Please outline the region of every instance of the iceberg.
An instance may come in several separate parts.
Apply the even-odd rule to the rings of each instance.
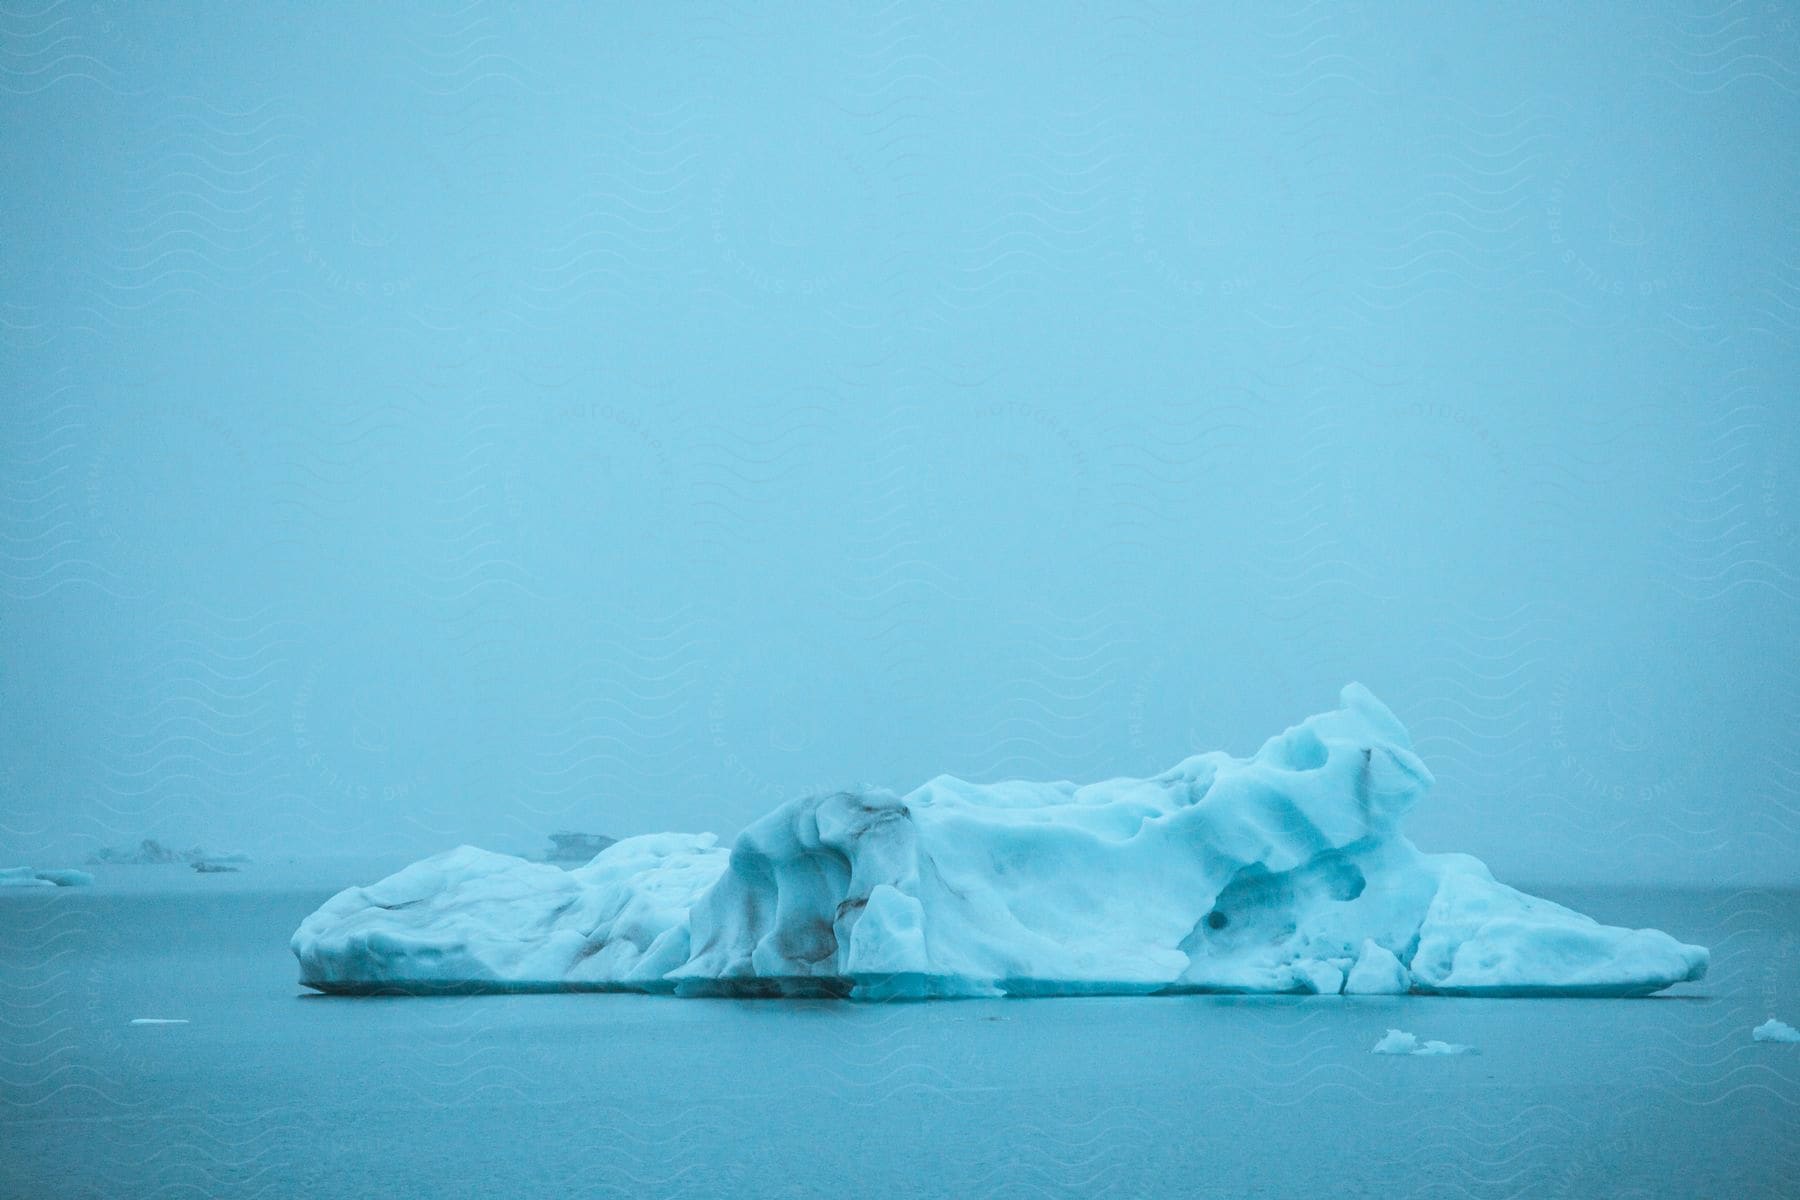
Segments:
[[[1753,1040],[1759,1042],[1786,1043],[1800,1043],[1800,1030],[1771,1016],[1767,1021],[1751,1030]]]
[[[324,992],[618,990],[693,996],[829,996],[862,999],[1232,992],[1236,993],[1638,996],[1704,977],[1709,953],[1657,931],[1616,928],[1503,885],[1469,855],[1422,853],[1400,833],[1400,821],[1434,783],[1402,724],[1363,686],[1344,688],[1340,708],[1295,725],[1246,758],[1200,753],[1151,778],[1088,783],[1011,781],[981,784],[941,775],[905,795],[869,786],[790,800],[750,825],[726,848],[712,834],[625,837],[574,870],[464,846],[414,864],[372,885],[343,890],[304,920],[290,941],[304,985]]]

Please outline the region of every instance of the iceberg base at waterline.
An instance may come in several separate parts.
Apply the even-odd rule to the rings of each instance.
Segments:
[[[751,825],[727,848],[712,835],[656,834],[622,839],[574,871],[464,846],[335,896],[303,922],[291,940],[303,985],[334,993],[594,990],[732,996],[839,996],[862,999],[1228,992],[1485,996],[1638,996],[1704,977],[1709,953],[1657,931],[1614,927],[1503,885],[1469,855],[1420,853],[1399,831],[1400,821],[1434,782],[1401,723],[1364,687],[1348,685],[1337,710],[1312,717],[1268,741],[1250,758],[1200,753],[1153,777],[1088,783],[1008,781],[981,785],[942,775],[905,795],[868,787],[790,800]]]

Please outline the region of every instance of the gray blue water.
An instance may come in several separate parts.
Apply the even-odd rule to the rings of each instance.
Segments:
[[[299,989],[284,940],[326,890],[153,868],[113,868],[110,887],[0,896],[0,1195],[24,1197],[663,1196],[1296,1196],[1677,1196],[1789,1197],[1800,1167],[1793,1115],[1800,1100],[1800,1047],[1752,1044],[1750,1027],[1800,998],[1800,895],[1789,892],[1544,890],[1603,919],[1653,924],[1715,948],[1709,980],[1648,1000],[1225,997],[1111,998],[886,1005],[574,995],[343,999]],[[1476,1056],[1436,1059],[1376,1057],[1368,1050],[1389,1026],[1478,1047]],[[141,1017],[188,1023],[132,1026]]]

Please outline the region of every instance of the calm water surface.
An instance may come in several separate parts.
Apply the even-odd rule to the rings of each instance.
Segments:
[[[1748,1030],[1771,1012],[1800,1023],[1800,893],[1543,890],[1609,921],[1655,925],[1714,948],[1713,976],[1659,999],[1566,1001],[1206,997],[968,1002],[888,1006],[573,995],[389,999],[323,999],[299,989],[286,938],[330,890],[259,874],[203,878],[171,868],[115,868],[94,889],[0,895],[0,1195],[25,1197],[658,1196],[1595,1196],[1791,1196],[1800,1172],[1800,1047],[1753,1044]],[[1389,1025],[1479,1047],[1479,1055],[1448,1059],[1378,1058],[1367,1051]],[[136,1018],[181,1019],[187,1024],[134,1025]]]

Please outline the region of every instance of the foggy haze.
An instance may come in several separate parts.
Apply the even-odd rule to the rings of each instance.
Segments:
[[[145,837],[257,856],[542,849],[549,831],[736,830],[786,797],[842,784],[1146,775],[1209,748],[1244,754],[1362,681],[1407,724],[1438,783],[1407,823],[1420,847],[1476,853],[1504,879],[1793,881],[1800,828],[1796,336],[1800,329],[1800,154],[1768,129],[1795,116],[1800,50],[1741,72],[1701,24],[1664,14],[1524,12],[1477,30],[1424,5],[1380,23],[1310,11],[1239,18],[1020,6],[775,15],[707,5],[660,12],[338,13],[328,35],[303,14],[211,7],[8,18],[21,53],[7,65],[0,475],[0,861],[54,866]]]

